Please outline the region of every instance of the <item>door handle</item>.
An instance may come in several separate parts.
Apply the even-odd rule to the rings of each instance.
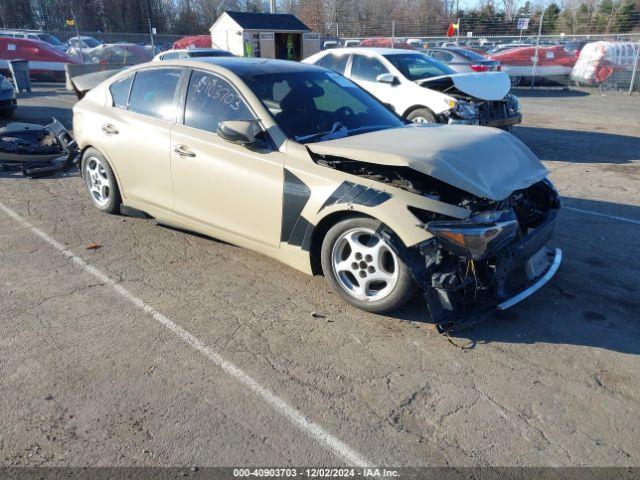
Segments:
[[[103,132],[109,135],[114,135],[119,133],[119,132],[112,124],[106,123],[108,124],[104,124],[102,127]]]
[[[187,147],[184,145],[178,145],[174,148],[174,152],[183,157],[194,157],[197,155]]]

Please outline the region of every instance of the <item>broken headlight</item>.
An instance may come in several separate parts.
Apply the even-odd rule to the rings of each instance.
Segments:
[[[475,260],[479,260],[495,252],[510,242],[516,237],[518,230],[518,222],[512,209],[499,211],[478,213],[463,221],[435,221],[427,224],[427,230],[434,235],[444,248],[457,255]]]
[[[475,119],[479,116],[479,112],[478,107],[476,104],[469,102],[457,101],[454,106],[453,111],[456,115],[463,119]]]

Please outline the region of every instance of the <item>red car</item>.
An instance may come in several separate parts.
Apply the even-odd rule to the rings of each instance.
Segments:
[[[0,72],[9,72],[9,61],[14,60],[25,59],[29,61],[30,75],[32,79],[61,81],[64,80],[65,72],[64,65],[68,63],[77,63],[79,62],[45,42],[40,40],[6,37],[0,37]]]
[[[186,36],[174,42],[172,49],[176,50],[180,49],[195,48],[211,48],[212,44],[211,35],[196,35],[194,36]]]
[[[415,49],[411,46],[404,41],[395,40],[389,37],[388,38],[384,38],[371,38],[362,40],[358,46],[359,47],[365,47],[388,48],[395,48],[413,50]]]
[[[535,74],[538,77],[553,78],[561,77],[568,78],[576,61],[576,57],[570,54],[560,45],[554,46],[540,46],[538,49],[538,63],[535,69]],[[500,61],[502,69],[510,75],[513,84],[517,85],[525,78],[533,76],[533,66],[536,50],[536,46],[527,46],[506,50],[490,56],[488,58],[494,60]]]

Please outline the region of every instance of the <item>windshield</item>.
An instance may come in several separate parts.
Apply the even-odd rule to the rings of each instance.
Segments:
[[[424,55],[420,54],[395,54],[384,56],[390,62],[408,79],[413,81],[445,75],[449,75],[455,73],[451,68]]]
[[[194,51],[189,53],[189,56],[193,58],[200,57],[218,57],[233,56],[230,52],[222,50],[209,50],[205,51]]]
[[[62,43],[59,39],[54,36],[50,34],[39,34],[38,36],[41,40],[46,42],[52,45],[61,45]]]
[[[473,51],[460,49],[461,50],[455,50],[455,52],[469,60],[474,61],[482,61],[486,60],[486,58],[479,54]]]
[[[359,87],[341,75],[333,72],[312,71],[252,75],[248,73],[240,76],[262,102],[288,137],[302,143],[310,143],[402,126],[404,122],[383,105]]]

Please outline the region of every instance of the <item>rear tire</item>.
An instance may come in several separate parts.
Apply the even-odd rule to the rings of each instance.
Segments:
[[[324,275],[331,287],[347,302],[363,310],[376,313],[388,312],[399,308],[412,298],[418,290],[408,268],[383,238],[375,234],[382,222],[368,217],[352,217],[337,223],[326,233],[321,250],[321,262]]]
[[[427,108],[416,108],[410,112],[406,117],[406,119],[412,122],[417,123],[436,123],[436,119],[434,114]]]
[[[121,197],[115,176],[109,164],[102,154],[97,150],[93,148],[89,148],[84,152],[81,164],[81,171],[85,186],[95,207],[104,212],[112,214],[120,213]]]

